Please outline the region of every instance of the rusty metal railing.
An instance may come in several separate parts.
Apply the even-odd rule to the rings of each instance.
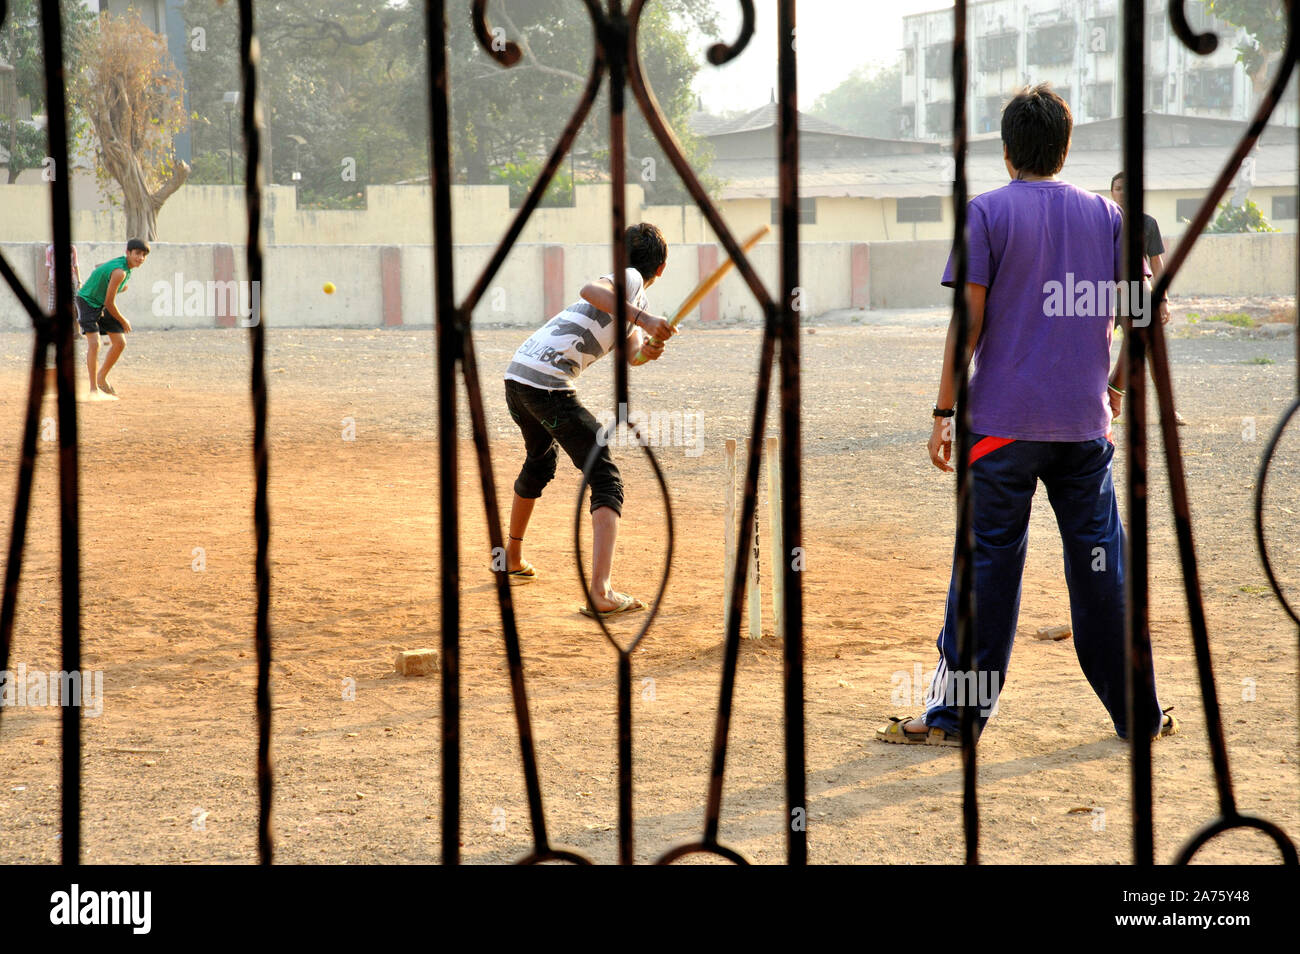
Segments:
[[[784,590],[786,857],[794,865],[808,860],[801,581],[790,554],[801,545],[799,267],[796,0],[778,2],[780,278],[775,296],[764,285],[692,169],[659,108],[638,56],[636,39],[646,0],[582,0],[593,27],[592,67],[578,104],[532,189],[469,293],[457,304],[452,272],[451,148],[447,0],[427,0],[436,321],[442,622],[442,850],[445,863],[460,862],[460,592],[456,375],[463,375],[491,548],[504,545],[470,317],[543,196],[608,79],[613,202],[609,234],[615,275],[617,340],[626,330],[624,271],[626,90],[764,312],[737,552],[747,552],[754,530],[760,447],[779,345]],[[1159,322],[1136,328],[1126,316],[1125,344],[1128,373],[1128,617],[1130,713],[1153,687],[1143,684],[1151,649],[1148,622],[1145,366],[1149,353],[1158,400],[1181,566],[1221,812],[1183,847],[1177,860],[1186,864],[1207,841],[1230,828],[1254,828],[1271,837],[1287,863],[1297,863],[1295,844],[1277,825],[1236,809],[1192,535],[1187,487],[1174,415],[1167,347]],[[0,272],[33,322],[34,350],[0,616],[0,671],[8,668],[30,504],[46,358],[55,349],[59,416],[61,647],[64,670],[80,670],[80,599],[78,465],[69,189],[65,174],[50,182],[56,294],[54,315],[45,314],[1,254]],[[271,660],[267,416],[263,320],[251,326],[255,489],[258,831],[259,859],[273,861],[270,671]],[[733,573],[703,835],[658,856],[659,864],[702,852],[745,864],[745,856],[719,839],[726,756],[735,686],[746,569],[739,559]],[[521,863],[591,860],[549,841],[515,613],[505,571],[495,578],[534,842]],[[652,627],[669,583],[673,535],[666,483],[652,449],[642,446],[664,496],[668,549],[665,572],[646,621],[632,641],[622,644],[599,622],[617,657],[620,862],[634,861],[631,730],[631,653]],[[1288,41],[1275,78],[1152,292],[1156,301],[1167,291],[1243,160],[1253,148],[1296,66],[1297,3],[1287,3]],[[1144,3],[1123,0],[1125,222],[1142,222]],[[247,143],[248,269],[250,282],[263,281],[260,144],[253,0],[238,0],[244,136]],[[970,333],[966,298],[966,0],[954,6],[954,251],[959,354],[964,354]],[[974,662],[973,543],[966,371],[958,379],[957,549],[959,657],[968,672]],[[51,159],[67,170],[67,116],[59,3],[41,0]],[[65,706],[62,715],[62,861],[80,861],[80,710]],[[1154,861],[1150,742],[1142,732],[1131,732],[1135,863]],[[967,862],[978,862],[977,768],[971,707],[962,707],[963,822]],[[1263,499],[1269,468],[1284,430],[1300,409],[1299,396],[1281,416],[1262,458],[1255,497],[1256,535],[1268,580],[1291,620],[1300,623],[1273,570],[1264,534]],[[505,69],[521,58],[517,45],[493,43],[486,0],[473,0],[468,11],[481,47]],[[712,46],[708,59],[718,66],[742,53],[754,35],[753,0],[739,0],[743,23],[736,42]],[[1193,34],[1179,0],[1168,7],[1173,30],[1185,45],[1202,56],[1215,50],[1215,36]],[[1141,229],[1131,228],[1126,237],[1126,275],[1141,276]],[[615,405],[630,406],[626,365],[615,360]],[[577,514],[593,466],[585,467]],[[587,586],[578,552],[578,578]]]
[[[1139,688],[1135,676],[1151,655],[1147,614],[1146,435],[1145,360],[1149,349],[1159,405],[1161,432],[1169,473],[1171,500],[1190,623],[1221,816],[1203,827],[1178,854],[1178,863],[1188,863],[1203,844],[1218,834],[1236,828],[1254,828],[1271,837],[1287,864],[1298,864],[1296,845],[1273,823],[1237,811],[1213,669],[1191,523],[1189,498],[1176,422],[1167,346],[1160,321],[1135,330],[1126,318],[1125,346],[1128,350],[1128,417],[1130,555],[1130,561],[1128,624],[1132,667],[1129,688],[1130,726]],[[1128,276],[1140,278],[1142,233],[1141,224],[1144,169],[1142,158],[1144,34],[1143,4],[1137,0],[1125,0],[1124,91],[1125,208]],[[1248,126],[1154,285],[1152,301],[1163,298],[1248,153],[1253,149],[1282,96],[1296,65],[1297,3],[1289,0],[1287,40],[1277,71]],[[1134,860],[1138,865],[1154,863],[1150,741],[1143,733],[1132,732]],[[1269,581],[1287,613],[1296,619],[1272,571],[1263,535],[1262,501],[1265,478],[1282,431],[1295,412],[1296,403],[1283,415],[1264,454],[1257,481],[1255,517],[1260,552]],[[1200,56],[1215,51],[1219,40],[1213,33],[1195,34],[1187,22],[1183,0],[1169,4],[1170,24],[1181,42]]]
[[[741,517],[740,552],[745,552],[753,532],[761,441],[777,342],[781,345],[781,417],[784,538],[793,549],[800,541],[798,322],[794,291],[798,284],[797,117],[795,107],[795,52],[792,44],[779,42],[781,162],[781,303],[771,297],[684,156],[655,99],[637,54],[638,28],[646,0],[634,0],[626,12],[622,0],[582,0],[592,23],[594,50],[590,73],[579,102],[532,189],[468,296],[456,306],[451,271],[450,150],[445,3],[429,3],[432,154],[441,464],[443,647],[443,859],[450,864],[459,859],[459,615],[455,371],[458,362],[464,377],[491,546],[497,553],[504,543],[471,326],[471,313],[511,249],[587,119],[604,80],[608,78],[612,201],[610,234],[616,300],[615,340],[623,340],[626,331],[625,230],[626,91],[629,87],[653,133],[763,310],[765,319]],[[802,604],[798,573],[783,559],[786,592],[785,667],[787,781],[788,859],[796,864],[806,861],[806,811],[802,693]],[[631,655],[654,623],[668,584],[673,540],[667,485],[652,449],[641,445],[664,496],[668,554],[658,592],[638,634],[621,644],[599,618],[597,624],[617,654],[619,805],[619,861],[630,865],[634,856],[634,808],[632,794]],[[552,847],[548,839],[515,615],[506,572],[497,572],[496,586],[508,661],[534,844],[524,863],[558,860],[588,862],[579,852]],[[690,853],[709,852],[743,864],[743,854],[718,842],[723,776],[737,661],[745,563],[738,560],[728,617],[722,681],[704,831],[701,840],[673,848],[659,859],[664,864]],[[475,0],[472,9],[475,36],[486,53],[507,69],[520,59],[516,43],[493,41],[486,0]],[[739,55],[753,36],[753,0],[741,0],[742,28],[736,43],[712,46],[708,57],[717,66]],[[626,364],[615,360],[615,410],[631,407]],[[778,36],[795,36],[794,1],[780,3]],[[575,523],[575,541],[581,524],[582,502],[599,447],[585,464]],[[587,589],[580,548],[576,547],[578,578]]]

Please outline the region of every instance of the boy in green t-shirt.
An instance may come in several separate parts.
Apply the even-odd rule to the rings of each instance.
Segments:
[[[94,270],[76,295],[79,325],[87,340],[87,364],[90,377],[89,400],[115,400],[116,394],[106,377],[125,349],[124,334],[132,330],[130,323],[117,307],[116,296],[126,290],[132,271],[143,263],[150,250],[146,241],[134,238],[128,241],[125,255],[103,263]],[[98,363],[99,334],[108,335],[111,344],[102,364]]]

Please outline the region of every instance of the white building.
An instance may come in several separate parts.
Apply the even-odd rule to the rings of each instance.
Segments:
[[[1016,88],[1048,81],[1068,103],[1077,124],[1120,116],[1122,60],[1119,0],[977,0],[968,5],[967,44],[970,85],[966,100],[970,135],[998,133],[1002,106]],[[1234,49],[1242,32],[1214,18],[1198,0],[1190,0],[1185,7],[1193,30],[1219,35],[1218,50],[1204,57],[1186,49],[1168,25],[1168,3],[1148,0],[1145,111],[1171,115],[1246,120],[1256,104],[1256,95]],[[954,12],[949,8],[903,17],[903,73],[898,135],[929,139],[951,138],[953,98],[951,71]],[[1298,112],[1292,88],[1272,117],[1272,123],[1296,126]]]

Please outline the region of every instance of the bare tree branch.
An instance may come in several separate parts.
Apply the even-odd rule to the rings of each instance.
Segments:
[[[500,14],[509,31],[509,35],[515,38],[525,60],[529,61],[533,69],[548,75],[553,75],[568,79],[581,84],[586,82],[586,77],[569,71],[545,65],[537,58],[530,45],[525,34],[519,30],[510,17],[508,12],[503,7]]]

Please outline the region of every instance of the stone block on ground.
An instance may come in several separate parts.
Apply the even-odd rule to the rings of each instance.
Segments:
[[[399,652],[395,661],[395,671],[405,676],[414,676],[434,674],[439,670],[439,653],[437,649],[426,648],[417,650]]]

